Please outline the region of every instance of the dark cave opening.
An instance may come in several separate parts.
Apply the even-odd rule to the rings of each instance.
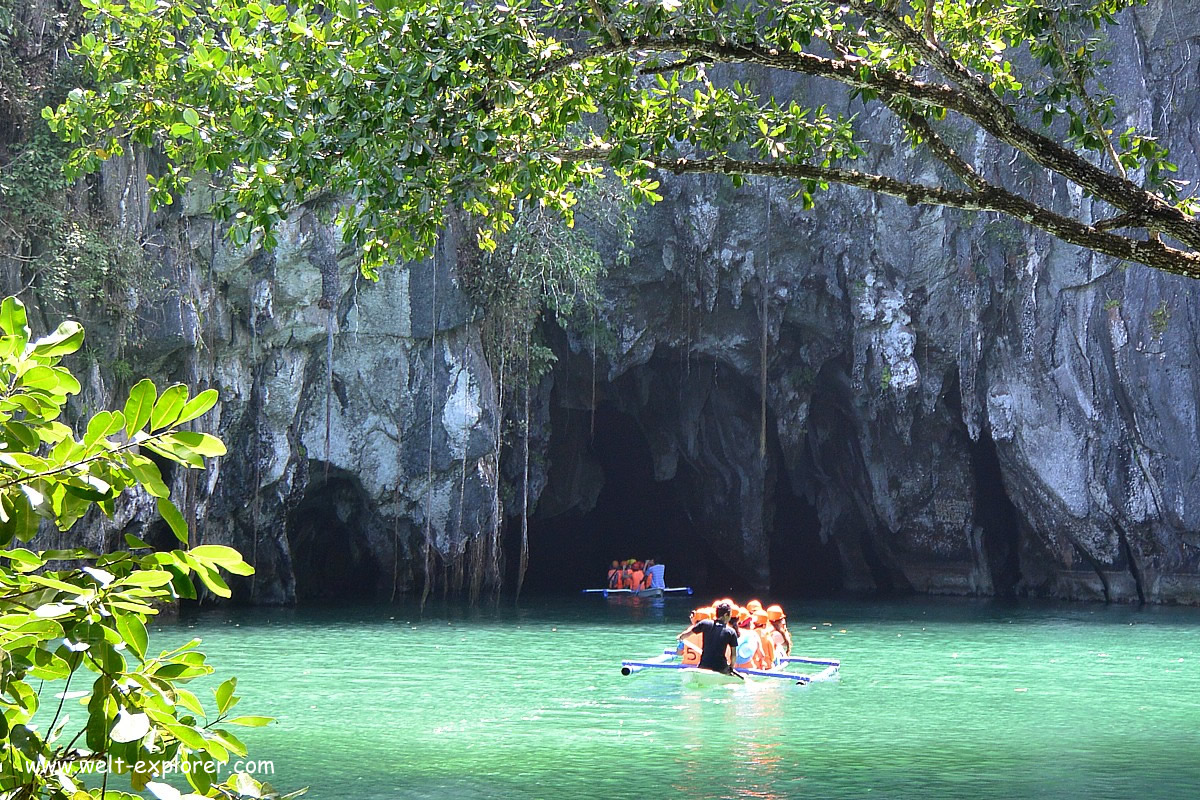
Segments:
[[[771,594],[788,597],[827,597],[839,593],[843,588],[841,561],[834,542],[822,542],[820,536],[821,524],[816,507],[804,497],[794,492],[787,478],[781,475],[776,481],[774,520],[769,542]]]
[[[982,544],[995,597],[1012,598],[1017,595],[1022,578],[1020,562],[1020,514],[1005,489],[1002,469],[996,444],[987,429],[981,431],[978,440],[972,440],[964,422],[960,430],[970,456],[975,492],[975,515],[974,524],[982,530]],[[953,419],[963,420],[959,375],[955,371],[946,382],[942,392],[942,401]]]
[[[654,558],[666,566],[665,578],[668,586],[691,586],[699,592],[746,588],[711,545],[697,532],[688,512],[688,495],[693,490],[688,467],[681,459],[674,478],[656,481],[650,447],[636,419],[605,402],[595,412],[594,436],[589,440],[591,411],[553,406],[551,422],[557,438],[584,447],[599,466],[603,482],[593,508],[583,513],[576,507],[547,518],[533,516],[530,521],[529,565],[523,590],[533,593],[565,592],[604,586],[611,560]],[[514,562],[513,531],[519,536],[520,518],[510,519],[507,550],[510,564]],[[571,469],[571,464],[550,464],[552,485],[555,469]],[[575,461],[567,453],[562,461]]]
[[[302,500],[288,513],[286,525],[296,584],[297,602],[330,602],[368,600],[375,597],[380,574],[376,560],[366,536],[370,501],[356,477],[340,470],[331,470],[326,478],[323,464],[312,463],[310,474],[312,478]]]
[[[989,433],[985,431],[971,447],[971,457],[975,478],[976,504],[976,524],[983,530],[983,545],[995,595],[999,597],[1015,597],[1021,578],[1019,551],[1020,518],[1017,510],[1004,487],[1002,470],[996,446]]]

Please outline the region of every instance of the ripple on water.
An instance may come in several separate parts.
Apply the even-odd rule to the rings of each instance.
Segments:
[[[311,785],[310,797],[343,800],[411,798],[611,798],[676,796],[687,798],[1056,798],[1187,798],[1200,793],[1200,759],[1194,759],[1200,734],[1200,612],[926,601],[897,604],[788,604],[797,652],[843,659],[840,682],[801,687],[766,684],[686,690],[673,672],[619,676],[621,658],[654,656],[681,630],[687,604],[668,603],[653,616],[633,608],[564,600],[496,613],[445,605],[425,613],[400,607],[305,611],[212,612],[160,630],[163,642],[200,635],[213,662],[238,677],[244,710],[276,716],[279,724],[247,733],[256,757],[274,759],[278,786]]]

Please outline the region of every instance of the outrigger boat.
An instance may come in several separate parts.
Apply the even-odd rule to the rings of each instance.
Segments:
[[[658,598],[663,597],[667,594],[681,594],[692,595],[694,590],[690,587],[668,587],[666,588],[629,589],[613,589],[607,588],[585,589],[581,592],[585,594],[599,594],[606,598],[612,596],[628,596],[644,598]]]
[[[797,685],[807,685],[811,683],[839,680],[840,660],[792,656],[783,656],[768,670],[740,667],[736,669],[737,675],[731,675],[683,663],[681,658],[686,645],[682,642],[677,650],[666,650],[659,656],[645,660],[629,660],[621,662],[621,674],[628,676],[648,669],[677,671],[685,685],[696,686],[721,685],[733,685],[744,683],[746,679],[787,681]],[[824,668],[814,673],[795,671],[797,665],[819,666]]]

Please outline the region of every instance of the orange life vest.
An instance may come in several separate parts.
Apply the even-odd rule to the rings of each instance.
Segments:
[[[620,573],[618,569],[613,568],[608,570],[608,588],[617,588],[618,581]]]
[[[629,588],[634,589],[641,589],[643,581],[644,575],[643,571],[639,569],[636,569],[631,572],[631,583]]]
[[[685,665],[691,666],[699,663],[702,652],[702,645],[703,643],[701,634],[695,633],[686,635],[681,642],[682,649],[680,654],[681,662]]]
[[[769,670],[774,666],[776,655],[776,648],[772,637],[767,630],[761,628],[756,631],[759,635],[760,639],[760,645],[758,653],[762,656],[759,661],[762,665],[759,669]]]

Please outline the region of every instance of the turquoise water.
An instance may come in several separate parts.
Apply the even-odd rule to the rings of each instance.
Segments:
[[[276,787],[311,786],[309,797],[348,800],[407,798],[1048,798],[1190,798],[1200,791],[1200,610],[1008,605],[969,601],[904,601],[895,604],[787,603],[797,654],[842,659],[840,681],[799,688],[788,683],[685,689],[669,670],[620,676],[619,661],[660,653],[685,623],[687,601],[635,606],[589,598],[502,605],[497,611],[431,604],[423,615],[409,607],[207,612],[157,629],[159,643],[200,635],[213,663],[239,678],[240,712],[275,716],[274,726],[246,732],[255,757],[272,761]]]

